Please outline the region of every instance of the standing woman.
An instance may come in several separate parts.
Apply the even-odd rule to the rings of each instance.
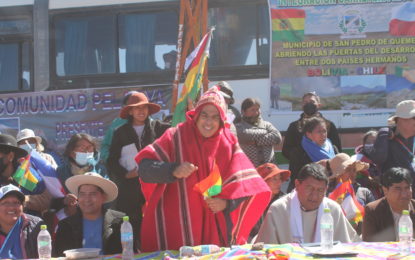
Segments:
[[[138,177],[138,168],[134,158],[138,151],[142,150],[146,146],[162,135],[166,129],[170,127],[170,125],[151,119],[150,115],[156,113],[160,110],[160,106],[149,102],[145,94],[138,92],[134,92],[129,97],[126,104],[120,111],[120,118],[128,120],[127,123],[119,127],[114,133],[107,163],[110,175],[110,179],[117,184],[119,192],[118,197],[115,203],[115,208],[119,211],[126,213],[130,217],[130,221],[134,229],[134,233],[138,234],[142,218],[142,208],[145,202],[141,189]]]
[[[270,190],[240,148],[236,138],[225,125],[226,117],[226,103],[215,87],[205,93],[198,102],[195,109],[186,113],[186,121],[169,130],[152,144],[148,146],[137,155],[136,160],[139,165],[139,173],[142,183],[143,192],[148,203],[145,209],[141,233],[142,243],[141,249],[146,252],[167,249],[176,250],[185,245],[215,244],[221,246],[227,246],[246,243],[250,231],[257,221],[268,204],[271,194]],[[205,197],[199,192],[195,190],[195,185],[208,177],[214,175],[220,175],[222,182],[222,190],[217,196]]]
[[[257,167],[265,163],[272,163],[274,160],[274,146],[279,144],[281,141],[281,134],[270,122],[264,121],[261,117],[260,104],[258,100],[251,98],[247,98],[242,103],[241,107],[242,117],[242,121],[236,125],[238,140],[242,149],[246,154],[254,165],[256,167]]]
[[[314,162],[333,158],[338,152],[338,150],[327,137],[327,122],[324,118],[318,117],[314,117],[306,119],[304,125],[301,131],[303,135],[301,142],[301,146],[292,148],[295,149],[292,154],[295,154],[296,156],[290,159],[289,168],[292,174],[290,183],[288,189],[290,192],[294,187],[294,182],[296,178],[298,173],[304,165]]]

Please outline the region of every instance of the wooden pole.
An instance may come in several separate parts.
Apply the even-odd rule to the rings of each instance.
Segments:
[[[175,74],[173,83],[172,94],[172,112],[174,112],[177,101],[178,93],[178,87],[180,80],[182,72],[181,60],[182,54],[183,29],[184,25],[184,8],[181,7],[184,5],[184,0],[180,0],[180,5],[179,26],[178,30],[177,49],[177,53],[175,70]]]
[[[205,35],[207,32],[208,12],[208,2],[207,0],[205,1],[202,0],[203,5],[202,6],[202,19],[201,21],[202,35]],[[204,92],[207,91],[208,87],[209,80],[208,79],[208,65],[206,65],[205,68],[203,78],[202,80],[203,84],[203,90]],[[208,60],[205,61],[208,62]],[[211,37],[213,37],[212,35]]]
[[[185,61],[191,47],[193,49],[199,44],[201,37],[207,33],[207,20],[208,0],[180,0],[180,10],[179,25],[177,47],[177,55],[175,77],[174,77],[172,93],[172,112],[174,112],[178,96],[178,87],[183,73]],[[204,92],[207,88],[208,83],[207,76],[207,66],[205,69],[203,80]]]

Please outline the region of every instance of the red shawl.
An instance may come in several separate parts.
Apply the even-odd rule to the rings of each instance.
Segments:
[[[169,162],[189,162],[198,166],[198,170],[185,179],[181,179],[173,183],[163,184],[151,184],[142,182],[142,190],[147,202],[141,229],[141,247],[144,252],[160,250],[176,250],[185,245],[215,244],[221,246],[229,246],[229,244],[245,244],[250,231],[262,214],[269,202],[271,193],[267,185],[259,175],[246,155],[242,152],[235,136],[226,128],[220,128],[214,136],[205,139],[199,132],[194,119],[195,111],[187,112],[187,121],[167,130],[164,134],[151,145],[140,151],[136,158],[137,164],[144,158]],[[228,200],[232,200],[245,197],[247,198],[234,210],[229,214],[222,212],[215,214],[208,208],[201,194],[193,190],[194,185],[208,176],[212,169],[215,159],[219,168],[223,182],[222,191],[217,197]]]

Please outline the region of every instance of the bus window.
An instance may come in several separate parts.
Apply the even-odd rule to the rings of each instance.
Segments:
[[[3,20],[0,20],[0,93],[9,92],[26,91],[31,90],[31,62],[32,58],[30,41],[32,36],[32,29],[31,18],[28,17],[20,12],[11,11],[9,10],[1,13]]]
[[[4,35],[21,34],[30,34],[31,32],[31,22],[28,20],[3,20],[1,21],[0,22],[0,35]]]
[[[119,16],[119,67],[121,73],[142,72],[154,71],[162,69],[172,69],[169,63],[166,67],[165,60],[162,55],[167,54],[176,49],[178,21],[178,15],[174,12],[154,12],[152,13],[142,13],[124,14]]]
[[[228,6],[214,7],[209,9],[209,15],[208,22],[209,26],[216,26],[213,39],[212,39],[209,63],[210,66],[237,66],[252,65],[269,64],[269,58],[264,57],[269,55],[269,19],[267,11],[267,5],[259,5],[254,3],[250,4]]]
[[[1,92],[19,91],[19,44],[15,43],[10,43],[8,44],[0,44],[0,86]]]
[[[30,60],[29,58],[31,54],[30,53],[30,45],[27,41],[22,44],[22,73],[21,77],[22,81],[22,85],[21,89],[24,91],[28,91],[32,89],[31,86],[31,73]]]
[[[58,76],[78,75],[116,73],[116,41],[115,18],[112,16],[89,16],[87,17],[62,17],[57,19],[55,28],[56,40],[56,71]]]

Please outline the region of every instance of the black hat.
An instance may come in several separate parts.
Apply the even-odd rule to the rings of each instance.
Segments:
[[[15,154],[15,158],[17,159],[23,157],[24,157],[28,154],[27,151],[17,146],[17,142],[15,138],[13,136],[5,134],[0,134],[0,150],[3,149],[7,149],[13,151]]]

